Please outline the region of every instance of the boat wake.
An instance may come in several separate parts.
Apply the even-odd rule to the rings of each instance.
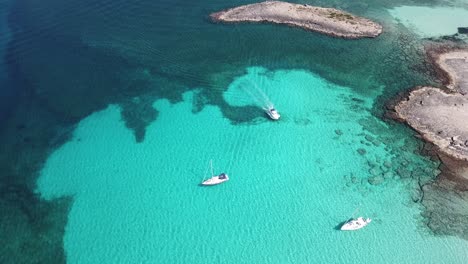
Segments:
[[[239,86],[242,90],[248,94],[258,106],[265,110],[268,110],[274,108],[273,104],[266,94],[265,94],[263,90],[258,87],[255,83],[246,80],[240,83]]]

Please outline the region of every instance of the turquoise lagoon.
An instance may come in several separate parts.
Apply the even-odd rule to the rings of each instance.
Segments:
[[[46,200],[67,196],[74,197],[65,231],[64,246],[68,263],[465,263],[468,258],[468,242],[454,237],[436,237],[423,225],[419,204],[411,202],[409,188],[411,180],[388,177],[379,185],[369,185],[369,162],[381,163],[393,159],[393,146],[405,144],[396,140],[392,146],[383,144],[363,144],[366,135],[374,136],[368,124],[386,125],[371,115],[372,104],[380,93],[378,89],[365,95],[355,93],[352,89],[331,83],[312,72],[303,70],[270,70],[260,67],[251,67],[233,81],[223,94],[224,101],[233,106],[256,105],[247,91],[257,92],[256,88],[245,86],[252,83],[265,92],[283,116],[277,123],[267,119],[258,107],[258,117],[249,123],[235,123],[225,118],[217,106],[207,105],[200,111],[194,111],[197,89],[184,93],[182,101],[176,104],[160,98],[153,105],[159,112],[158,118],[148,126],[145,141],[136,144],[132,131],[122,121],[119,106],[112,105],[87,117],[78,124],[71,140],[51,154],[38,178],[37,193]],[[360,215],[373,218],[373,222],[358,232],[339,232],[335,227],[352,215],[357,207]],[[217,172],[227,172],[231,179],[228,183],[208,188],[199,186],[211,158]],[[364,156],[357,152],[360,147],[366,150]],[[251,108],[237,108],[241,111],[256,111]],[[423,158],[409,153],[415,161]]]

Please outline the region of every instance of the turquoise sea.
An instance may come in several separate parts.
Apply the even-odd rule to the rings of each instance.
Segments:
[[[408,17],[406,12],[445,7],[447,1],[412,1],[410,10],[406,1],[299,1],[308,4],[341,8],[383,23],[385,33],[376,39],[352,40],[337,39],[293,28],[266,24],[213,24],[208,19],[209,13],[252,1],[160,1],[87,0],[49,1],[16,0],[2,3],[0,13],[8,24],[0,40],[4,59],[1,69],[1,107],[0,190],[0,263],[348,263],[468,263],[468,241],[463,233],[455,234],[449,226],[436,230],[430,228],[431,214],[421,202],[425,196],[422,186],[433,183],[440,172],[439,162],[421,154],[423,144],[406,126],[383,118],[384,103],[401,92],[420,84],[440,85],[431,67],[425,61],[423,45],[428,41],[418,28],[420,16]],[[200,187],[211,159],[216,173],[229,173],[230,181],[213,187]],[[373,221],[363,229],[353,232],[338,231],[339,225],[349,217],[370,217]],[[277,122],[269,119],[261,108],[268,102],[273,103],[282,116]],[[454,1],[449,3],[460,15],[468,10],[466,2]],[[430,37],[444,36],[453,26],[452,20],[447,28]]]

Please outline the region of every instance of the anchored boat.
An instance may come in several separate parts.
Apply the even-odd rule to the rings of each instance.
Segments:
[[[355,219],[352,218],[346,222],[345,222],[341,228],[341,230],[346,231],[351,231],[360,229],[364,227],[372,221],[370,218],[368,218],[364,219],[363,217],[359,217]]]
[[[212,164],[212,160],[210,160],[211,176],[212,177],[206,180],[204,178],[201,184],[207,186],[215,185],[220,184],[224,182],[229,180],[229,178],[227,174],[226,173],[222,173],[218,175],[214,175],[213,165]]]

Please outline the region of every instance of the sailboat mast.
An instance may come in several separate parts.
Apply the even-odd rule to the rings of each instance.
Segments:
[[[351,218],[354,218],[355,215],[359,210],[361,208],[357,207],[352,214]]]
[[[210,160],[211,174],[212,178],[214,176],[213,165],[212,164],[212,160]]]

